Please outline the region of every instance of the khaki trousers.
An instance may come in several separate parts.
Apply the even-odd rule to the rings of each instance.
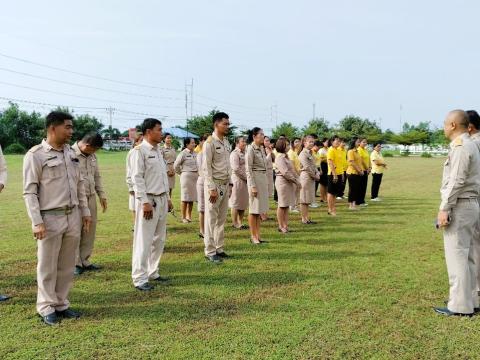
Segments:
[[[455,208],[450,212],[451,220],[450,224],[444,231],[444,239],[445,255],[450,287],[448,309],[454,312],[468,314],[472,313],[479,304],[476,288],[477,271],[475,263],[473,238],[474,230],[479,218],[479,207],[477,199],[459,199]]]
[[[227,216],[228,209],[229,195],[230,188],[229,184],[223,185],[217,185],[217,191],[219,196],[213,205],[209,200],[210,196],[208,188],[205,183],[204,189],[205,199],[205,232],[204,236],[205,252],[205,256],[212,256],[218,253],[224,252],[224,227]]]
[[[79,246],[76,252],[76,266],[83,267],[88,267],[91,263],[89,260],[92,254],[93,249],[94,245],[94,241],[96,236],[97,214],[97,205],[96,194],[87,197],[90,211],[92,219],[89,232],[88,233],[82,232],[80,241]]]
[[[153,213],[153,218],[149,220],[144,219],[143,206],[139,201],[135,202],[137,207],[134,232],[132,263],[132,277],[134,286],[138,286],[159,277],[159,267],[160,259],[163,253],[166,239],[166,224],[168,212],[168,203],[166,195],[154,196],[148,195],[149,200],[152,205],[156,204]]]
[[[37,283],[38,287],[36,308],[38,313],[42,316],[48,315],[56,311],[63,311],[69,307],[68,294],[73,282],[73,275],[75,264],[75,253],[80,239],[82,226],[81,216],[78,207],[75,207],[70,215],[44,215],[43,220],[46,227],[46,237],[41,240],[37,240],[37,255],[38,259],[37,270]]]

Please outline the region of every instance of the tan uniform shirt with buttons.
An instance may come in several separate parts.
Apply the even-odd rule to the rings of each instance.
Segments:
[[[229,160],[231,148],[227,138],[220,140],[214,133],[203,145],[204,158],[203,167],[204,180],[208,190],[214,190],[217,188],[217,184],[228,184],[231,176],[231,169]]]
[[[165,161],[167,166],[169,186],[170,189],[173,189],[175,186],[175,175],[174,164],[177,156],[175,148],[172,146],[168,147],[164,145],[161,149],[163,157]]]
[[[69,206],[78,206],[81,212],[82,216],[90,216],[85,191],[85,182],[80,172],[79,165],[79,161],[74,152],[69,145],[65,145],[63,151],[54,150],[44,139],[41,144],[34,147],[27,152],[24,161],[24,197],[26,204],[27,210],[33,226],[43,223],[41,211],[62,208]]]

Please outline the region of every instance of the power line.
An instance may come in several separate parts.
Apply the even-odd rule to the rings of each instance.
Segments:
[[[196,94],[198,97],[213,101],[220,103],[222,103],[230,106],[239,107],[247,109],[258,110],[262,111],[266,111],[269,109],[265,108],[253,107],[227,102],[217,99],[203,95],[199,94]]]
[[[109,89],[92,86],[70,82],[51,78],[32,74],[24,72],[16,71],[11,69],[0,67],[0,70],[3,71],[30,77],[64,84],[85,88],[98,90],[102,91],[115,93],[133,96],[144,97],[158,99],[181,100],[181,98],[170,97],[166,96],[158,96],[128,92],[119,90]]]
[[[66,69],[49,65],[44,64],[21,58],[1,53],[0,52],[0,56],[13,60],[38,66],[66,73],[69,73],[89,78],[94,79],[120,84],[140,87],[168,91],[183,92],[182,89],[169,88],[143,84],[113,79],[84,73]]]
[[[43,89],[40,89],[32,87],[15,84],[10,83],[2,81],[0,81],[0,84],[31,90],[48,93],[59,95],[85,99],[90,100],[98,101],[115,103],[127,105],[147,107],[167,108],[174,109],[178,109],[183,107],[177,106],[161,106],[148,104],[144,104],[134,103],[122,101],[108,99],[104,99],[85,96],[71,94]]]

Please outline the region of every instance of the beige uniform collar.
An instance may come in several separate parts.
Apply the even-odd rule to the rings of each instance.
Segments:
[[[224,143],[225,143],[226,139],[225,135],[223,138],[224,139],[221,139],[217,136],[215,132],[212,133],[212,138],[217,141]]]
[[[64,145],[62,150],[57,150],[52,147],[46,140],[47,139],[43,139],[41,145],[43,148],[45,152],[52,151],[52,150],[55,151],[63,152],[66,147],[67,151],[70,147],[68,144],[64,144]]]
[[[462,145],[464,140],[470,137],[471,136],[467,133],[469,132],[466,132],[459,135],[454,139],[450,142],[450,148],[452,149],[456,147],[456,146],[460,146]]]
[[[144,139],[141,144],[141,146],[143,146],[147,148],[149,150],[157,150],[159,145],[155,146],[151,144],[146,140]]]
[[[472,139],[480,139],[480,131],[477,132],[470,136]]]

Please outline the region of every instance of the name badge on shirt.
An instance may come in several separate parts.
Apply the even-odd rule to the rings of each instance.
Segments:
[[[150,156],[147,158],[156,158],[156,156]]]

